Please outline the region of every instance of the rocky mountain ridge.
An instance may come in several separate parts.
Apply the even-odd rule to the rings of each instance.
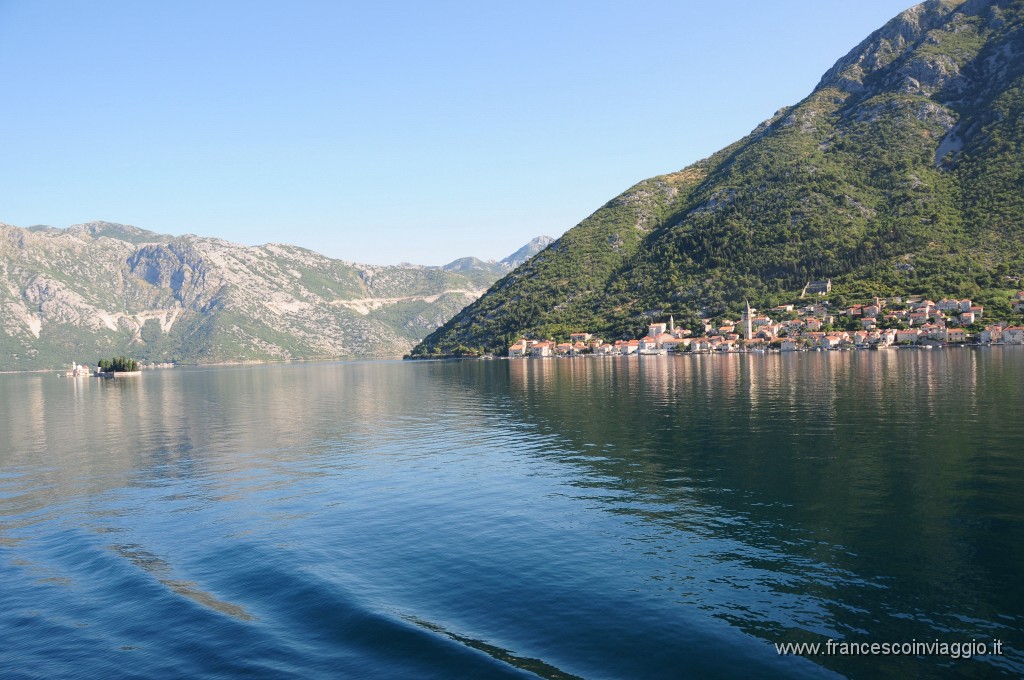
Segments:
[[[400,356],[423,337],[485,291],[506,270],[504,266],[464,273],[452,268],[417,266],[369,266],[332,259],[309,250],[284,244],[248,247],[213,238],[161,235],[127,225],[96,222],[60,229],[42,226],[23,228],[0,224],[0,371],[57,367],[70,360],[93,362],[99,357],[125,353],[147,361],[209,362],[327,358]]]

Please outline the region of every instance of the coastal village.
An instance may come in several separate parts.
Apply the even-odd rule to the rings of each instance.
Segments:
[[[697,353],[876,349],[906,347],[936,347],[968,344],[1024,344],[1024,326],[1015,326],[1003,321],[983,326],[984,308],[967,299],[931,299],[895,297],[839,308],[820,301],[804,305],[786,304],[762,312],[747,306],[739,320],[722,319],[717,325],[710,319],[702,319],[703,333],[699,336],[688,328],[677,328],[671,315],[666,322],[650,324],[644,337],[638,339],[606,341],[588,332],[573,332],[566,343],[547,339],[521,339],[507,349],[509,358],[538,357],[656,355],[687,352]],[[819,294],[829,292],[830,282],[813,282],[804,290]],[[1024,313],[1024,291],[1018,291],[1012,299],[1012,311]]]

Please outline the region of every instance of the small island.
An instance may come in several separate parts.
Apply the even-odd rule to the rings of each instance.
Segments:
[[[140,366],[136,360],[123,356],[110,359],[101,359],[97,361],[97,365],[96,376],[106,378],[125,377],[141,375]]]

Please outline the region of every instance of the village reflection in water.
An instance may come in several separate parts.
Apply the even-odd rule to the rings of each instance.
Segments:
[[[967,349],[700,355],[439,362],[364,362],[177,369],[146,372],[136,380],[108,381],[25,374],[0,376],[0,545],[34,580],[23,588],[27,603],[43,582],[82,590],[78,556],[114,555],[124,573],[142,570],[176,596],[240,622],[267,620],[269,602],[220,582],[225,569],[248,573],[238,554],[259,555],[287,583],[294,573],[333,573],[337,579],[367,579],[395,602],[432,602],[433,614],[415,620],[459,620],[443,603],[466,588],[457,612],[471,610],[501,629],[501,611],[528,606],[535,624],[514,635],[529,641],[539,625],[564,637],[568,611],[549,595],[559,591],[577,606],[600,606],[609,617],[626,604],[648,643],[644,659],[690,655],[696,650],[656,642],[674,630],[714,630],[732,646],[734,631],[768,641],[853,637],[897,640],[954,634],[985,635],[1010,641],[1024,619],[1024,589],[1008,574],[1024,560],[1024,465],[1019,456],[1024,424],[1015,414],[1024,400],[1024,347]],[[516,593],[500,611],[488,609],[482,583],[499,589],[512,575],[478,565],[490,561],[552,580],[515,582]],[[825,665],[844,673],[867,673],[865,660],[831,660]],[[903,658],[890,667],[892,677],[921,668],[918,661]],[[623,649],[600,663],[641,663]],[[592,641],[603,650],[638,642],[624,638]],[[573,618],[579,645],[596,634]],[[774,668],[774,651],[761,661],[784,677],[793,668]],[[560,667],[557,644],[544,660]],[[1005,668],[1020,668],[1021,658],[1008,655]],[[483,626],[473,639],[496,640]]]

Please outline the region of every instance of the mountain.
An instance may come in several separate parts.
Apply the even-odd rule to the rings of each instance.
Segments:
[[[466,257],[457,259],[441,267],[445,271],[459,273],[482,285],[485,289],[502,276],[527,261],[554,241],[552,237],[542,235],[533,239],[509,256],[497,262],[493,260],[484,261],[474,257]]]
[[[556,239],[546,236],[540,236],[533,239],[514,253],[499,262],[509,270],[514,269],[531,258],[535,255],[543,250]]]
[[[127,225],[97,222],[60,229],[42,226],[23,228],[0,224],[0,370],[51,368],[73,361],[92,363],[101,357],[127,354],[146,361],[210,362],[310,358],[399,356],[475,298],[506,271],[503,267],[459,270],[411,265],[376,267],[335,260],[306,249],[281,244],[247,247],[212,238],[161,235]]]
[[[473,257],[465,257],[454,260],[440,268],[445,271],[459,274],[474,282],[482,289],[486,289],[498,279],[508,272],[509,268],[503,264],[492,260],[486,261]]]
[[[503,350],[521,334],[560,338],[575,330],[589,330],[607,338],[636,337],[649,321],[671,313],[688,324],[701,317],[737,314],[744,299],[764,307],[795,299],[809,280],[831,279],[833,300],[919,293],[938,298],[945,293],[973,297],[995,313],[1009,313],[1009,295],[1019,286],[1024,267],[1024,4],[1021,0],[931,0],[901,13],[839,60],[804,100],[773,115],[744,138],[681,171],[645,180],[614,198],[425,339],[412,353],[415,357]]]

